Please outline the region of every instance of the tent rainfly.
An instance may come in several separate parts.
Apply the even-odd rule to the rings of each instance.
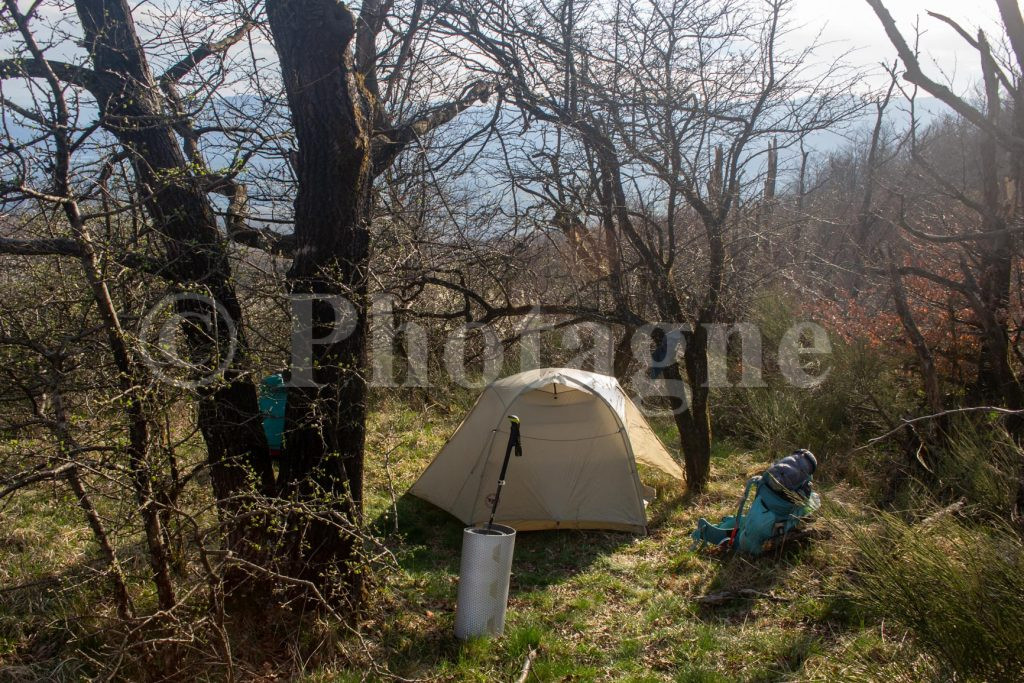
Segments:
[[[644,533],[646,528],[645,501],[652,499],[654,491],[640,482],[636,463],[642,463],[682,480],[684,474],[614,377],[568,368],[549,368],[528,371],[495,381],[486,387],[461,425],[410,490],[413,494],[447,511],[469,525],[487,522],[509,434],[508,414],[520,417],[523,457],[511,459],[495,521],[522,530],[561,529],[608,529]]]

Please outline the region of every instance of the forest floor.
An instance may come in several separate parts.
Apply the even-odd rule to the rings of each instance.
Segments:
[[[339,635],[316,655],[272,664],[270,647],[262,679],[326,681],[385,680],[388,676],[449,681],[514,681],[534,651],[529,681],[749,681],[921,680],[934,668],[901,632],[886,624],[867,621],[842,597],[857,557],[843,530],[871,526],[873,516],[859,491],[843,483],[820,488],[826,503],[812,538],[757,559],[691,552],[689,535],[701,516],[715,521],[733,512],[747,478],[763,470],[777,454],[752,452],[723,445],[715,451],[710,489],[698,498],[686,495],[680,483],[642,470],[644,480],[658,489],[658,497],[648,510],[649,534],[643,537],[621,533],[569,531],[528,532],[517,535],[504,637],[460,643],[452,636],[463,523],[406,492],[458,424],[463,408],[421,412],[393,406],[374,412],[368,433],[366,519],[393,557],[392,566],[373,577],[371,607],[357,637]],[[83,659],[70,639],[80,615],[95,611],[100,594],[97,583],[72,580],[94,572],[95,549],[72,500],[54,484],[13,498],[0,512],[0,680],[25,680],[33,671],[72,681],[88,676],[96,664]],[[341,657],[323,656],[324,649],[340,652]],[[663,432],[665,442],[672,445],[671,431]]]
[[[841,595],[856,557],[842,530],[871,524],[872,516],[857,490],[842,484],[822,489],[826,509],[811,538],[756,559],[691,552],[690,534],[701,516],[715,522],[734,511],[746,480],[764,469],[776,455],[721,447],[713,457],[713,478],[707,494],[694,498],[684,494],[681,484],[647,471],[644,480],[660,493],[648,511],[650,533],[643,537],[619,533],[572,531],[525,532],[517,535],[504,637],[460,643],[452,636],[463,524],[444,512],[406,493],[455,427],[400,410],[376,415],[368,467],[368,515],[394,552],[401,569],[381,593],[385,607],[365,628],[366,641],[391,673],[404,677],[467,681],[514,681],[533,650],[530,681],[753,681],[920,680],[931,667],[903,636],[884,624],[866,623]],[[360,680],[363,670],[313,674],[316,680]],[[671,445],[671,430],[661,435]]]

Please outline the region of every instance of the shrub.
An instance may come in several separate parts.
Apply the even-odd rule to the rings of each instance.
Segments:
[[[929,464],[933,471],[936,484],[934,491],[943,503],[962,499],[972,508],[985,516],[1008,519],[1014,508],[1024,455],[1001,424],[978,424],[976,420],[966,417],[955,422],[944,448],[932,450]]]
[[[1020,680],[1024,672],[1024,630],[1019,619],[1024,612],[1024,545],[1014,530],[1005,526],[984,528],[967,526],[946,513],[913,525],[892,514],[880,513],[880,529],[850,526],[849,532],[860,553],[851,584],[841,592],[870,617],[901,624],[927,652],[959,679],[1000,681]]]
[[[749,446],[781,454],[797,447],[809,448],[824,459],[888,428],[892,417],[909,412],[915,400],[899,380],[898,362],[866,343],[844,341],[831,329],[832,354],[819,358],[818,373],[828,372],[823,382],[814,388],[791,387],[778,372],[776,353],[783,335],[796,322],[806,319],[783,296],[769,295],[758,302],[752,316],[763,336],[765,388],[726,388],[717,392],[714,417],[716,433],[734,438]]]

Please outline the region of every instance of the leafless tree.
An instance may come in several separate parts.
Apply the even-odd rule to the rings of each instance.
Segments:
[[[983,30],[974,37],[952,18],[932,13],[934,18],[952,27],[978,54],[983,78],[984,102],[977,106],[924,72],[917,54],[904,37],[881,0],[868,0],[897,52],[905,70],[903,76],[913,87],[932,95],[977,129],[978,140],[976,160],[978,183],[964,188],[934,165],[912,131],[910,152],[917,167],[942,193],[954,199],[976,216],[975,225],[954,231],[934,230],[912,224],[902,212],[897,222],[911,240],[958,249],[960,277],[951,277],[922,268],[904,269],[903,273],[920,277],[956,293],[967,301],[982,332],[975,387],[977,398],[1016,409],[1024,404],[1024,390],[1014,363],[1010,310],[1015,262],[1019,254],[1024,147],[1024,111],[1020,76],[1024,58],[1024,22],[1016,2],[997,0],[1008,49],[1005,54],[995,52]],[[1003,103],[1008,95],[1009,106]]]
[[[544,140],[558,141],[533,153],[532,171],[518,182],[548,212],[550,223],[587,267],[581,269],[592,281],[575,289],[574,313],[615,321],[626,329],[626,339],[650,317],[685,328],[682,362],[669,362],[665,377],[688,385],[688,409],[675,411],[690,487],[700,491],[707,482],[711,449],[708,324],[733,321],[762,226],[751,220],[753,205],[774,201],[779,151],[796,145],[811,132],[831,126],[858,108],[858,103],[842,94],[840,70],[826,66],[819,74],[808,71],[809,53],[789,54],[780,48],[788,2],[617,2],[607,6],[573,0],[521,6],[511,1],[472,5],[457,2],[439,3],[452,38],[478,55],[478,70],[499,82],[527,125],[559,131]]]
[[[148,340],[135,338],[133,328],[160,293],[189,293],[175,298],[189,376],[214,380],[192,383],[174,399],[196,407],[226,549],[216,569],[241,569],[236,578],[270,578],[337,604],[360,601],[362,474],[366,386],[364,332],[375,180],[409,148],[493,92],[489,82],[467,79],[432,43],[433,15],[420,3],[363,3],[357,13],[332,0],[315,3],[269,2],[265,8],[238,3],[222,11],[203,3],[135,8],[120,0],[82,0],[67,15],[47,10],[63,8],[37,1],[25,10],[12,0],[3,6],[17,56],[0,61],[0,80],[19,83],[24,92],[0,100],[7,139],[2,195],[10,224],[0,236],[0,255],[78,258],[107,336],[128,420],[128,456],[162,610],[169,612],[177,603],[167,545],[166,520],[193,512],[179,509],[162,491],[154,490],[155,427],[171,407],[153,400],[159,392],[145,363]],[[314,385],[290,390],[288,447],[280,472],[274,472],[263,434],[253,373],[261,371],[250,335],[261,336],[242,314],[263,303],[244,301],[254,270],[286,260],[291,262],[282,283],[292,295],[344,296],[355,310],[354,332],[341,341],[316,346]],[[324,336],[339,322],[329,301],[316,299],[312,335]],[[273,41],[280,75],[265,71],[265,37]],[[148,295],[128,298],[113,283],[144,283]],[[248,47],[248,63],[230,57]],[[278,346],[287,348],[287,318]],[[240,100],[228,86],[245,86]],[[294,212],[279,209],[294,199]],[[42,229],[28,228],[37,217]]]

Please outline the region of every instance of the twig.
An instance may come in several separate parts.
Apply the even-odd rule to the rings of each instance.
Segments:
[[[761,599],[773,602],[788,602],[788,599],[776,596],[770,593],[763,592],[748,588],[744,588],[737,591],[720,591],[702,596],[695,599],[698,604],[711,605],[720,605],[732,599],[747,599],[754,600]]]
[[[519,677],[516,679],[515,683],[526,683],[531,669],[532,664],[537,655],[537,648],[531,648],[522,666]]]
[[[31,581],[17,585],[0,587],[0,594],[10,592],[31,588],[42,585],[59,583],[60,579],[56,577],[47,577],[42,579]]]
[[[56,468],[43,470],[28,474],[21,477],[4,481],[5,487],[0,492],[0,499],[1,499],[25,487],[37,482],[53,480],[66,476],[73,466],[73,463],[67,463]]]
[[[900,425],[877,437],[872,438],[863,445],[856,448],[851,452],[863,450],[893,435],[905,427],[924,421],[938,418],[953,414],[984,411],[997,413],[1003,415],[1020,415],[1024,414],[1024,410],[1020,409],[1008,409],[999,407],[987,406],[973,406],[947,410],[936,413],[908,419],[902,417]]]
[[[921,526],[927,526],[948,515],[954,514],[964,508],[966,503],[965,499],[960,499],[952,504],[937,511],[926,518],[921,522]]]

